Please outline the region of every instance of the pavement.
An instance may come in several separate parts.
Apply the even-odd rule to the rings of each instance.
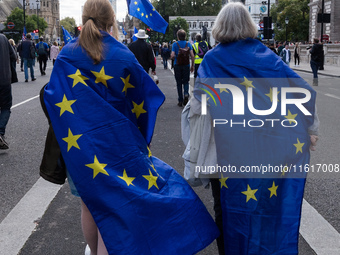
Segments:
[[[324,65],[324,70],[320,70],[318,71],[318,75],[320,75],[332,77],[340,77],[340,66],[338,66]],[[303,72],[312,73],[312,71],[309,63],[300,63],[300,65],[298,66],[293,65],[294,61],[292,60],[290,64],[291,69],[292,69],[295,71],[299,71]]]

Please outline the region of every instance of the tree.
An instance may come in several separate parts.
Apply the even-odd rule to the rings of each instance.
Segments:
[[[34,30],[39,29],[39,34],[42,35],[48,26],[47,22],[41,17],[38,19],[37,15],[33,14],[35,15],[25,15],[26,19],[26,30],[27,32],[31,32]],[[23,10],[20,8],[16,7],[7,18],[7,19],[4,25],[5,25],[9,22],[13,22],[15,25],[15,29],[18,30],[23,31],[24,23],[24,17]],[[13,36],[13,40],[17,41],[21,38],[21,34]],[[38,20],[39,22],[39,28],[38,25]]]
[[[275,39],[281,41],[285,41],[286,33],[286,28],[285,19],[288,18],[289,22],[287,28],[288,41],[308,41],[309,33],[309,0],[281,0],[276,4],[271,7],[271,11],[273,19],[274,27]]]
[[[177,37],[176,32],[180,29],[182,29],[186,31],[187,35],[187,39],[188,39],[189,33],[189,28],[188,24],[185,19],[179,17],[174,20],[171,20],[169,23],[169,28],[167,32],[161,37],[162,41],[167,42],[171,41],[174,39],[178,40],[177,39]]]
[[[74,18],[67,17],[65,18],[60,21],[60,25],[64,27],[66,30],[72,34],[74,34],[75,28],[76,26],[77,28],[76,22]],[[60,35],[61,34],[63,34],[61,29]]]

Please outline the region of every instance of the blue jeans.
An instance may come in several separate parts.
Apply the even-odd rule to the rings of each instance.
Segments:
[[[174,67],[176,83],[177,83],[178,100],[181,104],[183,101],[183,88],[184,90],[184,96],[188,97],[189,95],[188,90],[189,90],[190,70],[190,65],[185,65],[181,66],[179,65],[175,65]]]
[[[313,72],[313,78],[318,78],[318,73],[317,75],[319,67],[319,63],[311,60],[310,62],[311,68]]]
[[[31,79],[35,78],[34,77],[34,69],[33,67],[34,63],[34,59],[28,59],[24,58],[24,66],[25,80],[28,80],[28,66],[30,66],[29,69],[30,67],[30,71]]]
[[[163,62],[164,68],[167,68],[167,58],[165,57],[163,57]]]
[[[12,106],[12,102],[11,85],[7,85],[9,86],[0,86],[0,134],[2,135],[6,134],[5,133],[6,126],[10,117],[11,110],[10,112],[10,110]]]

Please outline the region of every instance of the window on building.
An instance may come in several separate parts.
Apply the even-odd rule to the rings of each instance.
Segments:
[[[207,27],[208,27],[208,22],[204,22],[204,26]]]
[[[58,5],[56,3],[56,12],[58,9]]]
[[[203,22],[199,22],[199,28],[202,28],[203,24]]]
[[[211,27],[213,27],[214,23],[215,22],[211,22]]]
[[[196,28],[196,22],[193,22],[193,28]]]
[[[47,7],[49,7],[49,3],[47,1],[46,5],[47,3]]]
[[[45,2],[44,0],[43,5],[45,8]]]
[[[191,28],[191,22],[188,22],[189,28]]]

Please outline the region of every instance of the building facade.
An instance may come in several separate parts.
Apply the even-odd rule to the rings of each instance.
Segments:
[[[340,0],[324,0],[324,13],[330,14],[330,23],[324,23],[323,34],[329,36],[329,41],[335,42],[336,41],[340,41]],[[311,0],[309,5],[310,9],[310,13],[309,36],[309,40],[312,41],[315,37],[320,39],[321,35],[321,23],[317,23],[318,14],[322,12],[322,0]]]
[[[19,7],[17,8],[22,8],[22,6],[18,0],[0,0],[0,23],[4,23],[7,19],[7,16],[9,16],[13,10],[14,8]]]
[[[263,18],[268,16],[268,0],[267,1],[261,0],[246,0],[245,3],[245,5],[250,13],[252,18],[257,25],[259,25]],[[270,2],[270,6],[271,6],[276,3],[276,0],[271,0]]]
[[[180,17],[184,19],[187,21],[189,28],[189,41],[195,41],[195,37],[197,33],[199,33],[203,36],[203,26],[207,28],[207,42],[212,46],[216,44],[215,40],[212,36],[211,32],[216,18],[216,16],[182,16]],[[168,20],[175,20],[175,19],[180,16],[170,16]]]
[[[27,0],[25,1],[30,4],[26,7],[26,14],[29,15],[35,14],[43,18],[47,22],[48,26],[45,31],[41,31],[44,33],[45,41],[47,42],[51,41],[52,42],[57,40],[60,35],[60,27],[59,23],[60,19],[60,5],[59,0]]]

